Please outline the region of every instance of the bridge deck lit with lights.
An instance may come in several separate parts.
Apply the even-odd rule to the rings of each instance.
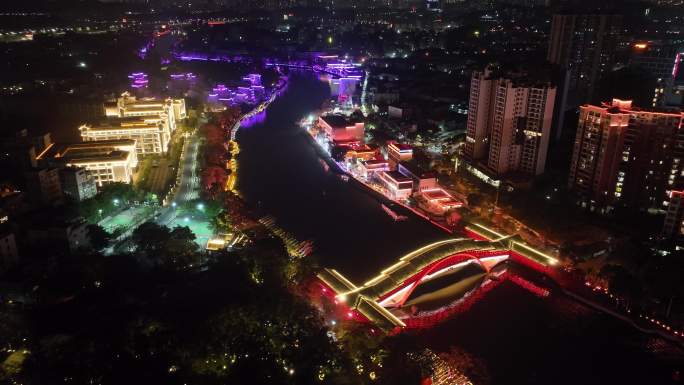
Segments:
[[[470,238],[452,238],[431,243],[408,253],[367,281],[361,284],[352,282],[341,272],[331,268],[324,269],[317,275],[326,290],[334,294],[335,301],[349,308],[351,314],[357,314],[386,330],[406,327],[415,315],[407,312],[404,306],[418,287],[426,283],[433,282],[469,265],[475,264],[481,272],[461,281],[484,282],[490,278],[495,279],[503,274],[493,270],[507,260],[512,260],[545,273],[551,272],[551,266],[559,263],[556,259],[524,244],[518,237],[505,236],[479,224],[472,224],[465,229]],[[522,282],[518,277],[516,282],[533,287],[532,283]],[[541,288],[534,289],[543,292]]]

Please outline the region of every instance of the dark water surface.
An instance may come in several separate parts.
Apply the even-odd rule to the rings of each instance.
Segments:
[[[326,266],[336,268],[357,284],[361,284],[381,269],[395,262],[398,257],[429,242],[446,238],[447,234],[421,218],[414,217],[396,223],[382,208],[381,199],[375,194],[370,194],[354,180],[344,181],[328,167],[318,149],[312,145],[310,136],[295,123],[319,107],[329,96],[328,85],[309,75],[293,74],[285,93],[268,108],[264,121],[242,128],[237,137],[240,147],[238,181],[238,188],[246,199],[277,219],[277,224],[301,240],[312,239],[317,258]],[[405,214],[405,209],[397,208],[396,213]]]

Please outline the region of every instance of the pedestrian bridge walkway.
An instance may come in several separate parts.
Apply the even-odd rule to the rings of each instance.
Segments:
[[[374,277],[362,284],[352,282],[335,269],[325,268],[318,274],[318,278],[336,294],[336,298],[383,329],[390,329],[407,326],[396,314],[402,313],[401,309],[411,297],[412,293],[421,285],[451,273],[467,265],[475,264],[481,268],[482,276],[488,275],[494,267],[512,257],[526,264],[533,264],[545,269],[557,263],[556,259],[530,247],[521,242],[519,238],[503,235],[481,225],[473,224],[466,229],[471,238],[453,238],[430,243],[398,258],[397,262],[381,271]]]

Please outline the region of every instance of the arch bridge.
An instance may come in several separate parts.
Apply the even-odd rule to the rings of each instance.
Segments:
[[[336,298],[360,313],[366,318],[385,330],[406,326],[404,322],[391,311],[402,307],[420,285],[446,275],[455,270],[470,264],[475,264],[481,267],[484,274],[488,274],[497,265],[511,258],[522,259],[522,263],[534,263],[544,268],[557,263],[556,259],[527,246],[516,237],[505,236],[497,233],[481,225],[472,225],[465,229],[472,238],[454,238],[431,243],[401,256],[397,261],[363,284],[353,283],[337,270],[329,268],[323,269],[317,277],[336,294]]]

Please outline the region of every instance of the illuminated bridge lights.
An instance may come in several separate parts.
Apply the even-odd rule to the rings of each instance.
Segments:
[[[560,262],[558,259],[551,256],[529,246],[522,242],[515,240],[511,240],[510,245],[511,250],[525,257],[533,260],[544,265],[556,265]],[[475,223],[473,223],[466,227],[466,232],[474,239],[493,241],[502,241],[512,237],[510,236],[501,234],[483,225]]]
[[[541,252],[521,242],[518,237],[513,237],[501,234],[480,224],[472,224],[466,228],[469,234],[473,234],[473,239],[463,238],[443,240],[426,245],[400,257],[398,261],[384,269],[376,276],[359,286],[349,280],[340,272],[334,269],[325,269],[318,274],[318,278],[329,288],[336,302],[342,303],[357,311],[366,318],[385,330],[406,327],[413,316],[406,314],[399,316],[392,313],[391,309],[402,307],[421,284],[447,275],[470,264],[477,264],[483,269],[479,277],[489,277],[496,265],[509,259],[553,277],[555,271],[551,266],[558,263],[557,259]],[[540,297],[545,297],[550,294],[548,290],[519,277],[510,277],[504,272],[503,277],[508,278],[514,283]],[[487,278],[476,291],[481,296],[482,288],[494,286],[498,280],[495,276],[493,281]],[[462,282],[475,279],[478,275],[467,278],[463,278]],[[500,271],[493,276],[501,275]]]
[[[508,259],[508,255],[497,250],[489,253],[494,255],[478,257],[468,252],[456,254],[438,261],[423,270],[402,287],[398,288],[394,291],[379,298],[380,304],[384,307],[402,307],[417,287],[422,284],[444,275],[451,271],[458,269],[472,263],[480,265],[487,274],[493,266]]]

